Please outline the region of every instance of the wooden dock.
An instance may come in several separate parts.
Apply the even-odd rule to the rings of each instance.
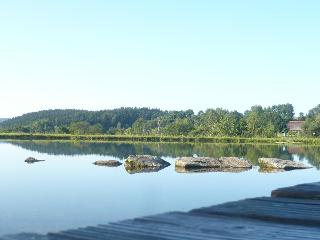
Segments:
[[[292,187],[274,190],[270,197],[265,197],[249,199],[208,207],[193,210],[189,212],[173,212],[127,220],[109,224],[64,231],[56,233],[50,233],[46,235],[22,234],[0,238],[0,240],[32,240],[115,240],[197,240],[220,239],[226,240],[259,239],[265,240],[274,239],[281,239],[285,240],[294,239],[316,239],[320,240],[320,183],[311,183]]]

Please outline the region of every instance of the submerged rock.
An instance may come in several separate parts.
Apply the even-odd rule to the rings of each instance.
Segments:
[[[152,172],[156,172],[170,166],[170,163],[169,163],[162,159],[158,157],[149,155],[130,155],[125,161],[124,165],[127,172],[132,173]]]
[[[38,162],[42,162],[46,160],[39,160],[32,157],[28,157],[25,161],[25,162],[30,164]]]
[[[248,169],[252,168],[252,164],[249,161],[235,157],[223,157],[219,158],[201,157],[181,157],[183,158],[178,158],[175,163],[176,167],[176,168],[195,169],[226,169],[238,169],[236,168],[244,169]]]
[[[99,166],[115,167],[117,167],[121,165],[122,165],[122,163],[116,160],[100,160],[95,162],[92,164]]]
[[[260,158],[258,161],[259,164],[261,169],[282,169],[288,171],[286,170],[302,169],[306,169],[311,167],[305,165],[305,164],[294,162],[296,161],[289,160],[285,160],[274,158]]]

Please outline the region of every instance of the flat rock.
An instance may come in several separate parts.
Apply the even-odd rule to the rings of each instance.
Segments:
[[[45,161],[46,160],[39,160],[32,157],[28,157],[25,161],[27,163],[32,164],[33,163]]]
[[[125,161],[124,165],[127,172],[132,173],[152,172],[156,172],[170,166],[170,163],[164,160],[159,157],[148,155],[130,155]]]
[[[290,160],[285,160],[274,158],[260,158],[258,161],[261,169],[283,169],[287,171],[289,170],[300,169],[306,169],[311,167],[305,165],[301,163],[298,163],[294,161]]]
[[[235,157],[223,157],[219,158],[201,157],[181,157],[183,158],[178,158],[175,163],[176,167],[176,168],[195,169],[234,169],[239,168],[244,169],[248,169],[252,168],[252,164],[249,161]]]
[[[117,167],[121,165],[122,165],[122,163],[116,160],[100,160],[95,162],[92,164],[99,166],[115,167]]]
[[[292,198],[309,199],[313,199],[320,200],[320,182],[315,182],[317,183],[302,184],[290,187],[282,188],[277,189],[272,191],[271,196],[277,198],[277,197],[286,198]]]

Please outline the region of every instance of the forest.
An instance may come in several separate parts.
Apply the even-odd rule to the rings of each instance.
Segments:
[[[243,113],[236,111],[230,111],[222,108],[210,109],[196,113],[192,110],[176,111],[164,111],[159,109],[143,108],[120,108],[111,110],[91,111],[70,109],[64,110],[59,109],[55,110],[47,110],[30,113],[4,121],[0,123],[0,132],[7,133],[39,133],[62,134],[73,134],[77,135],[94,134],[138,135],[150,135],[187,136],[244,137],[272,137],[288,133],[287,123],[292,120],[304,120],[303,129],[303,135],[308,136],[320,136],[320,104],[311,110],[306,114],[300,113],[296,118],[293,105],[289,104],[281,104],[268,107],[254,106]]]

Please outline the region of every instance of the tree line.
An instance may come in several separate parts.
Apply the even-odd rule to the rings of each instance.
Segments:
[[[305,120],[303,127],[305,135],[312,136],[320,136],[320,104],[316,107],[310,110],[308,114],[301,113],[295,119],[294,107],[289,104],[281,104],[268,107],[254,106],[243,113],[236,111],[230,111],[222,108],[210,109],[196,113],[192,110],[178,111],[164,111],[159,109],[141,108],[120,108],[111,110],[95,111],[77,110],[73,109],[61,110],[48,110],[30,113],[0,123],[0,131],[5,132],[46,133],[73,134],[120,134],[143,135],[156,135],[160,134],[164,135],[183,136],[233,136],[252,137],[258,136],[265,137],[273,137],[288,132],[287,123],[292,120]]]

